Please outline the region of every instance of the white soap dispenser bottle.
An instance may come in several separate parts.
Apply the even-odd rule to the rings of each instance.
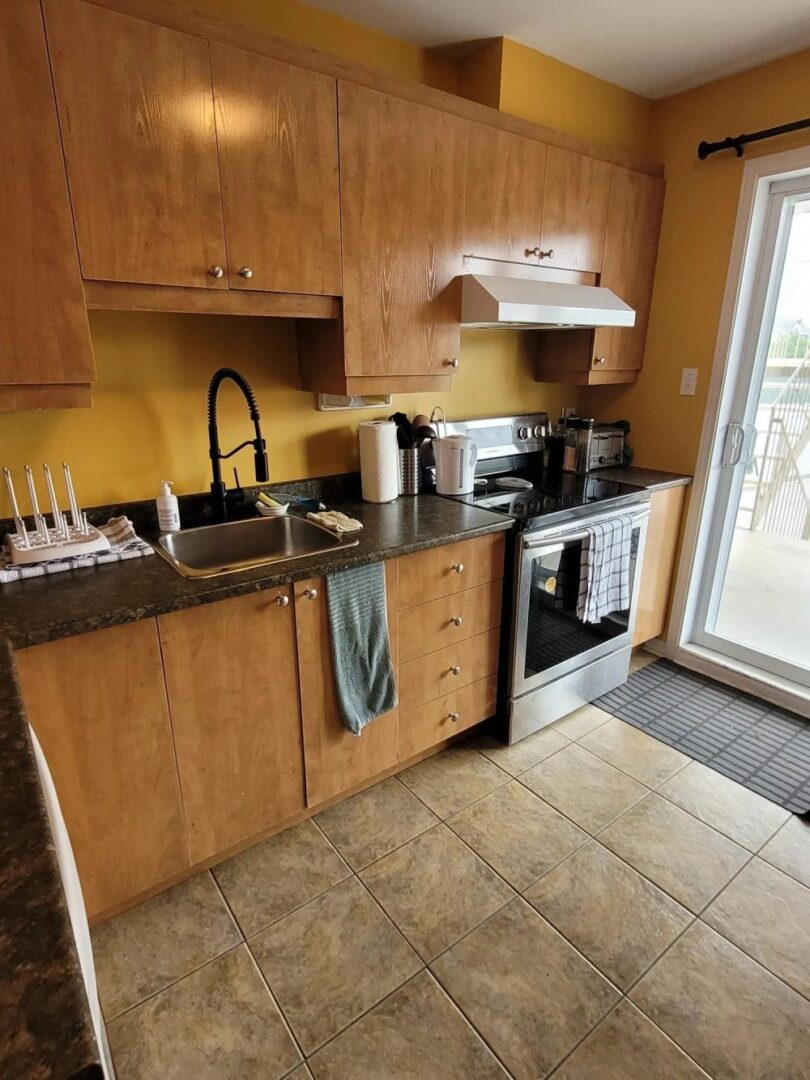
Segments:
[[[178,500],[171,490],[174,482],[168,481],[161,481],[161,492],[156,501],[160,532],[169,532],[178,531],[181,527],[180,521]]]

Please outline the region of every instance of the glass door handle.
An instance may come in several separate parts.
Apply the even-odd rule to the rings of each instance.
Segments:
[[[722,467],[733,467],[740,463],[745,436],[745,428],[737,422],[730,422],[726,428],[723,444],[720,463]]]

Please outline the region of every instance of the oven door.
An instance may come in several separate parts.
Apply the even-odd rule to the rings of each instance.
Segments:
[[[544,530],[525,534],[516,544],[516,577],[515,618],[511,664],[511,696],[515,698],[630,644],[632,638],[649,508],[645,505],[623,511],[633,519],[630,569],[631,581],[629,610],[613,612],[597,623],[586,623],[576,616],[583,542],[587,535],[582,526],[613,517],[617,514],[599,514],[568,528]]]

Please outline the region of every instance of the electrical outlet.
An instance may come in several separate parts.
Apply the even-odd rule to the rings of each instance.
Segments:
[[[679,392],[681,396],[694,396],[696,391],[698,372],[698,368],[683,368],[682,372]]]

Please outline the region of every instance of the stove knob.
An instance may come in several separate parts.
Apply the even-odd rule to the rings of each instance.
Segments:
[[[539,440],[543,435],[543,430],[542,426],[538,424],[534,426],[533,431],[534,437]]]
[[[519,438],[524,440],[528,439],[530,435],[530,428],[524,425],[518,428],[518,432],[517,433]]]

